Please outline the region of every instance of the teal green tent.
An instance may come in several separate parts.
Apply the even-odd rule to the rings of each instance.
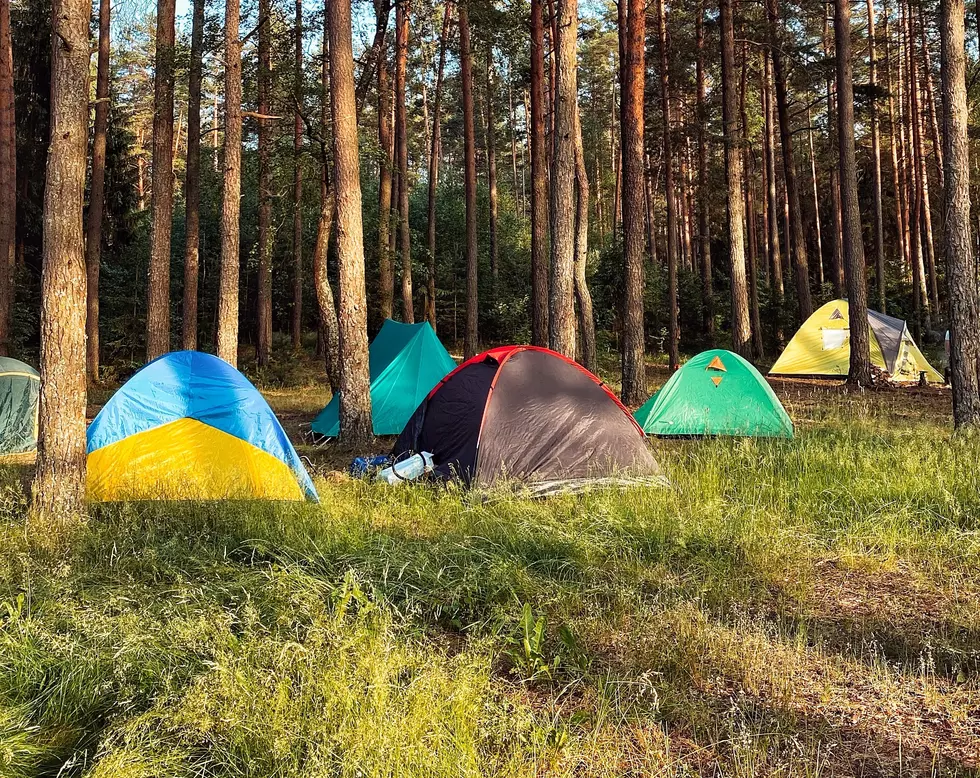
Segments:
[[[792,438],[794,434],[793,424],[780,402],[762,375],[745,359],[727,350],[709,350],[694,357],[672,376],[665,386],[634,414],[637,421],[647,434],[662,436],[735,436]]]
[[[426,322],[412,325],[386,320],[370,346],[369,363],[374,435],[399,435],[415,410],[439,382],[456,367],[456,363],[443,346],[432,327]],[[336,437],[339,433],[339,395],[336,395],[313,421],[312,430],[315,434],[326,437]]]
[[[0,455],[17,454],[35,451],[37,443],[38,419],[38,405],[40,378],[38,372],[28,365],[15,359],[3,357],[0,361]]]

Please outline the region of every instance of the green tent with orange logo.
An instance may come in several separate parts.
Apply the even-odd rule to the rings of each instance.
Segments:
[[[633,415],[646,434],[669,437],[714,436],[793,438],[793,424],[782,405],[763,376],[747,361],[735,353],[724,350],[709,350],[694,357],[672,376],[662,389]]]

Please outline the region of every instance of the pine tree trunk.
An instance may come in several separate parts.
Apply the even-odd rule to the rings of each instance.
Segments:
[[[883,7],[883,23],[884,27],[886,88],[888,95],[888,112],[890,149],[893,187],[894,191],[895,207],[896,238],[898,242],[898,258],[900,266],[906,267],[908,263],[907,231],[903,211],[903,203],[906,194],[903,190],[899,169],[898,150],[898,141],[894,108],[890,35],[888,28],[889,15],[887,3]],[[887,309],[884,305],[880,311],[887,314]]]
[[[719,0],[721,39],[724,142],[727,192],[728,232],[730,247],[732,309],[732,334],[734,350],[743,357],[750,358],[752,349],[744,239],[744,218],[742,192],[743,180],[742,157],[739,146],[737,76],[735,57],[735,41],[731,0]]]
[[[366,445],[373,439],[367,325],[367,316],[361,194],[355,91],[354,87],[350,0],[329,0],[326,4],[328,22],[331,108],[333,124],[334,174],[336,194],[337,236],[339,272],[340,436],[348,445]]]
[[[464,2],[459,8],[460,66],[461,70],[464,129],[466,238],[466,322],[464,342],[464,354],[467,359],[479,352],[479,317],[477,221],[477,190],[476,149],[471,41],[467,6]]]
[[[668,285],[667,298],[669,330],[668,335],[668,354],[670,370],[676,370],[679,366],[679,350],[680,334],[678,300],[678,224],[675,191],[672,133],[672,120],[670,99],[669,62],[666,9],[664,0],[658,0],[655,12],[657,16],[660,66],[661,108],[663,120],[664,173],[667,229],[667,248]],[[644,67],[641,59],[633,63],[637,67]],[[624,154],[628,154],[626,146],[624,133]],[[741,184],[739,184],[739,196],[741,199]]]
[[[356,112],[358,121],[360,121],[362,110],[372,82],[375,76],[375,71],[384,55],[386,44],[387,29],[391,6],[390,0],[374,0],[375,19],[376,23],[374,37],[370,47],[361,58],[362,68],[355,87]]]
[[[575,292],[578,308],[582,364],[591,372],[598,373],[596,337],[592,297],[589,289],[587,268],[588,262],[590,186],[585,163],[579,106],[576,100],[575,115],[575,155],[577,198],[576,207]]]
[[[775,154],[775,127],[776,123],[771,84],[771,58],[769,53],[763,53],[762,99],[765,129],[766,181],[766,225],[769,250],[768,261],[778,301],[782,304],[785,291],[779,233],[778,227],[777,180]]]
[[[746,100],[748,88],[748,41],[743,39],[739,103],[743,158],[743,163],[746,179],[744,190],[747,243],[747,273],[748,277],[753,354],[755,359],[760,360],[764,358],[764,346],[762,337],[761,316],[758,286],[758,248],[752,183],[755,179]]]
[[[532,183],[531,192],[531,270],[532,292],[531,297],[532,345],[547,346],[550,327],[549,307],[550,287],[547,235],[549,220],[547,157],[545,138],[544,93],[545,84],[544,67],[544,42],[542,0],[531,0],[531,43],[530,126]]]
[[[811,114],[808,106],[806,113],[808,132],[809,157],[810,163],[812,191],[813,197],[814,225],[817,259],[817,276],[818,286],[821,290],[825,282],[823,260],[823,247],[819,192],[816,160],[814,147]]]
[[[295,105],[294,124],[293,229],[293,279],[291,321],[291,335],[293,351],[299,351],[302,347],[303,301],[303,188],[302,145],[303,123],[302,117],[303,103],[303,0],[295,0],[294,48],[294,99]]]
[[[647,390],[645,356],[644,313],[645,282],[644,261],[644,225],[646,220],[644,189],[644,140],[645,42],[646,36],[645,7],[642,0],[622,0],[620,7],[625,16],[625,24],[619,27],[621,59],[620,75],[621,87],[621,120],[624,183],[623,192],[628,201],[623,203],[624,277],[622,360],[622,400],[629,406],[640,405],[646,398]]]
[[[174,76],[175,40],[175,0],[159,0],[157,10],[156,48],[154,72],[154,97],[152,186],[152,218],[147,306],[147,332],[146,349],[148,361],[168,352],[170,344],[170,320],[169,299],[172,221],[173,215]]]
[[[790,124],[789,105],[782,53],[782,28],[778,0],[767,0],[776,104],[779,123],[786,195],[790,213],[789,229],[786,235],[796,285],[798,310],[801,321],[805,321],[814,312],[809,284],[809,273],[803,215],[796,170],[793,147],[793,133]]]
[[[50,130],[44,203],[40,328],[40,364],[39,433],[37,467],[32,489],[34,515],[49,521],[64,522],[77,521],[84,508],[86,453],[85,425],[86,413],[85,335],[86,279],[83,224],[88,126],[89,74],[89,27],[92,9],[89,0],[54,0],[52,18]]]
[[[940,136],[938,114],[936,107],[935,91],[933,80],[933,66],[927,40],[922,0],[918,1],[919,28],[919,40],[923,58],[924,82],[927,112],[931,131],[931,140],[935,156],[940,202],[944,199],[945,182],[943,142]]]
[[[92,145],[91,182],[86,231],[87,306],[86,317],[86,370],[89,384],[98,384],[100,379],[99,300],[99,283],[104,212],[107,139],[109,111],[110,28],[110,0],[100,0],[95,118]],[[8,257],[4,284],[11,283],[13,267],[13,222],[10,227],[10,243],[5,245],[6,227],[3,223],[5,203],[0,202],[0,261]],[[14,189],[8,189],[7,175],[0,175],[0,198]],[[6,140],[9,136],[4,124],[0,122],[0,134]],[[4,31],[0,26],[0,44],[5,52]],[[0,354],[5,354],[4,339],[0,333]],[[4,85],[0,82],[0,101],[4,100]],[[4,24],[4,9],[0,8],[0,25]],[[4,316],[0,315],[0,328],[5,325]],[[0,0],[0,6],[6,5],[5,0]],[[16,218],[16,204],[12,216]],[[6,30],[9,34],[9,17]],[[10,103],[11,119],[13,107]],[[3,305],[0,310],[7,310]]]
[[[494,87],[493,50],[490,46],[487,51],[486,66],[486,131],[487,177],[490,210],[489,215],[489,243],[491,274],[495,297],[499,278],[498,236],[498,200],[495,119],[494,106]]]
[[[697,56],[696,69],[696,111],[698,159],[697,184],[699,249],[703,305],[703,327],[709,345],[713,346],[715,338],[715,308],[712,273],[709,209],[710,193],[707,174],[707,147],[706,128],[707,116],[705,106],[706,91],[705,78],[705,43],[704,22],[705,4],[704,0],[699,0],[696,21]]]
[[[185,202],[185,249],[183,303],[182,308],[182,347],[186,350],[196,350],[198,346],[198,298],[200,251],[200,214],[201,122],[205,10],[205,0],[194,0],[192,26],[188,102],[188,128],[184,196]]]
[[[16,127],[12,38],[10,14],[10,0],[0,0],[0,356],[9,355],[13,307],[15,297],[17,181],[16,146]],[[102,22],[102,16],[108,14],[107,7],[100,15],[100,66],[103,44],[106,49],[105,71],[108,78],[108,44],[102,42],[101,28],[108,26],[108,21]],[[98,374],[98,360],[96,355],[95,373],[96,379]],[[93,187],[95,183],[94,168],[97,160],[93,159]],[[107,103],[104,111],[107,124],[108,108]],[[104,167],[104,131],[103,133],[103,171]],[[99,102],[96,111],[98,124]],[[109,0],[103,0],[103,5],[107,6]],[[99,227],[101,231],[101,210]]]
[[[835,296],[840,297],[844,296],[845,285],[842,238],[843,232],[840,195],[839,161],[836,156],[838,151],[835,86],[834,78],[828,73],[827,86],[828,146],[832,166],[830,175],[831,197],[831,278]],[[824,13],[824,56],[829,59],[836,54],[831,50],[831,37],[826,13]]]
[[[869,327],[863,325],[868,318],[865,258],[858,197],[854,126],[853,75],[851,45],[850,0],[835,0],[835,28],[838,111],[838,126],[844,258],[847,280],[850,328],[850,364],[848,382],[861,386],[869,386],[872,380],[871,371]]]
[[[221,260],[218,303],[217,355],[237,368],[238,362],[240,241],[242,126],[242,44],[239,32],[240,9],[238,0],[226,0],[225,15],[225,120],[224,143],[224,182],[221,219]]]
[[[379,297],[380,314],[382,319],[393,318],[394,298],[394,276],[392,242],[393,237],[391,213],[392,209],[393,187],[394,145],[390,118],[392,111],[391,101],[392,93],[390,70],[386,46],[382,46],[379,56],[377,87],[378,95],[378,130],[380,153],[379,206],[378,215]]]
[[[953,395],[953,414],[955,427],[980,427],[980,297],[977,262],[971,246],[970,215],[968,122],[969,116],[966,86],[966,60],[964,44],[964,0],[941,0],[942,85],[945,152],[945,255],[949,293],[950,337],[950,371]]]
[[[271,140],[268,119],[258,118],[259,196],[258,227],[257,317],[257,363],[260,368],[268,365],[270,360],[272,333],[272,247],[271,243],[272,199]],[[272,61],[271,52],[271,37],[270,0],[259,0],[258,91],[258,112],[261,117],[270,116],[270,98]]]
[[[452,18],[451,14],[452,4],[446,3],[443,12],[443,19],[432,121],[431,144],[429,158],[427,220],[428,264],[426,303],[426,317],[433,329],[437,328],[436,305],[436,252],[437,248],[436,201],[441,150],[441,112],[444,83],[444,73]]]
[[[576,357],[574,297],[575,210],[575,153],[574,120],[577,95],[577,0],[558,0],[555,24],[557,31],[555,53],[555,90],[553,152],[550,188],[551,250],[550,326],[549,345],[551,349],[571,359]],[[638,157],[642,162],[642,145]]]
[[[874,0],[867,0],[868,39],[869,55],[869,84],[871,93],[870,106],[870,127],[872,142],[872,169],[874,240],[876,279],[876,289],[878,293],[878,309],[884,312],[886,292],[884,247],[884,228],[882,198],[882,177],[879,120],[878,115],[876,43],[875,36],[875,19]]]
[[[327,377],[332,393],[337,395],[341,391],[340,358],[340,334],[337,308],[329,278],[329,246],[333,232],[336,203],[331,166],[333,161],[325,140],[328,136],[328,129],[331,125],[329,33],[330,18],[328,14],[325,19],[324,39],[326,43],[321,59],[321,78],[323,91],[321,101],[321,205],[312,264],[315,292],[318,309],[318,355],[324,358]]]
[[[395,131],[397,164],[399,173],[398,208],[399,245],[401,260],[402,319],[407,323],[414,323],[414,304],[411,250],[411,235],[409,218],[410,194],[410,183],[408,173],[408,137],[406,93],[408,47],[409,43],[409,0],[400,0],[396,7],[396,58],[395,81]]]

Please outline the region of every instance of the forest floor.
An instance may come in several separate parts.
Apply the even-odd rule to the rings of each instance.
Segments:
[[[796,441],[652,442],[672,486],[531,501],[498,496],[485,499],[418,486],[396,488],[351,481],[342,472],[352,451],[305,446],[300,432],[327,399],[316,384],[264,389],[315,475],[322,504],[100,507],[71,537],[52,537],[25,524],[24,467],[0,468],[0,776],[154,777],[163,776],[871,776],[980,775],[980,440],[951,435],[949,391],[919,388],[856,393],[828,382],[776,381],[774,386],[797,425]],[[660,385],[667,374],[651,366],[651,385]]]

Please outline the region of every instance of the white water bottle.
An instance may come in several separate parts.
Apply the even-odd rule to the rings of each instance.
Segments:
[[[391,485],[395,485],[417,479],[425,473],[430,472],[435,468],[432,454],[428,452],[421,452],[401,462],[396,463],[380,472],[378,478]]]

